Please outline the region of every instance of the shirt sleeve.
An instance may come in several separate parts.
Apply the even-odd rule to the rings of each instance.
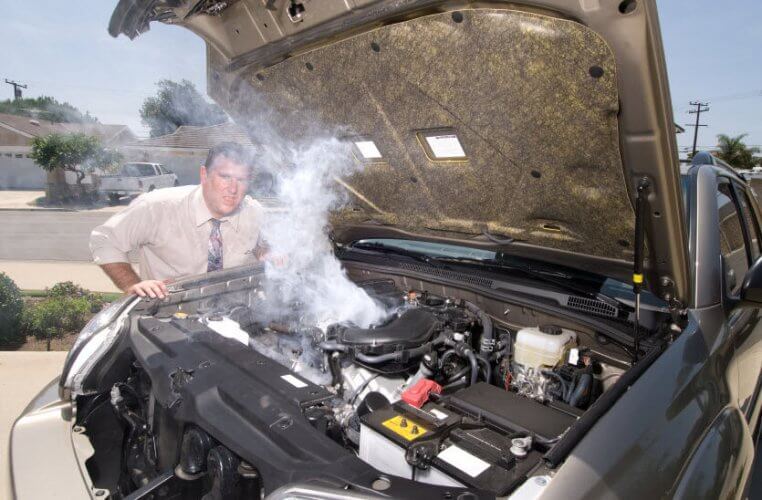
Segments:
[[[256,242],[254,250],[254,254],[257,259],[261,259],[271,250],[267,242],[263,236],[261,230],[262,225],[264,221],[265,212],[262,206],[257,200],[252,198],[251,209],[250,208],[251,213],[250,217],[255,221]]]
[[[102,225],[95,228],[90,235],[89,245],[94,262],[99,265],[122,262],[129,262],[128,252],[136,249],[150,241],[151,232],[156,226],[150,204],[137,200],[128,207],[110,218]]]

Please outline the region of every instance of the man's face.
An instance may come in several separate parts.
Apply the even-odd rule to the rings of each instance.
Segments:
[[[200,174],[203,197],[210,212],[216,218],[227,216],[236,210],[247,192],[250,180],[250,169],[224,156],[218,156],[214,161],[212,168],[201,167]]]

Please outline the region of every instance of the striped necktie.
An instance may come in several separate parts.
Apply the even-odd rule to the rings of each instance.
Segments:
[[[208,261],[207,272],[217,271],[223,269],[223,256],[222,237],[220,227],[221,221],[216,219],[211,219],[212,225],[208,246]]]

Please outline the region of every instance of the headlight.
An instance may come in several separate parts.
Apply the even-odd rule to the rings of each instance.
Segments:
[[[61,396],[64,398],[81,393],[84,380],[94,365],[115,342],[128,316],[129,310],[140,301],[137,296],[126,296],[112,303],[92,318],[80,333],[67,357],[61,378]]]

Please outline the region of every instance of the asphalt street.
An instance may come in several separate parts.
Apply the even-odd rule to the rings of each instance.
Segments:
[[[90,232],[109,218],[113,213],[101,212],[23,211],[0,211],[0,260],[56,260],[74,262],[87,262],[91,260],[88,244]]]

